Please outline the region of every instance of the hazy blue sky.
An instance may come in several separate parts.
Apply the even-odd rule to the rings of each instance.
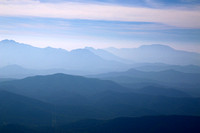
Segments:
[[[200,0],[39,0],[0,0],[0,40],[7,39],[13,39],[19,42],[27,43],[39,47],[45,47],[49,46],[54,47],[59,47],[67,49],[71,49],[88,46],[97,48],[114,47],[137,47],[146,44],[163,44],[171,46],[175,48],[200,52]]]

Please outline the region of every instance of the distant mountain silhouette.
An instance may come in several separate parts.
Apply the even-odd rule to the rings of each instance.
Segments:
[[[13,80],[15,79],[9,78],[0,78],[0,82],[8,81]]]
[[[147,86],[163,86],[175,88],[195,96],[200,96],[200,90],[199,92],[200,82],[200,74],[194,73],[186,73],[180,72],[173,70],[168,70],[155,72],[151,71],[149,72],[139,71],[135,69],[129,69],[128,71],[120,72],[113,72],[96,75],[90,76],[93,77],[100,78],[102,79],[111,80],[121,84],[127,87],[134,88],[141,88]]]
[[[118,117],[123,116],[132,116],[155,115],[166,114],[170,115],[174,114],[181,115],[200,115],[200,98],[184,97],[180,97],[180,92],[174,96],[168,96],[137,93],[130,89],[123,87],[118,84],[111,81],[102,80],[62,74],[53,74],[55,75],[41,76],[36,76],[18,80],[9,81],[1,82],[0,87],[1,90],[5,90],[14,93],[39,100],[46,103],[56,106],[56,110],[63,113],[61,113],[64,119],[60,118],[57,122],[61,123],[64,121],[70,121],[83,119],[88,118],[102,118],[106,119]]]
[[[58,69],[31,69],[25,68],[21,66],[17,65],[10,65],[0,68],[0,78],[14,78],[19,79],[28,77],[32,76],[41,75],[48,75],[52,74],[61,73],[77,75],[83,75],[87,74],[87,72],[83,70],[84,71],[78,70],[74,70]]]
[[[189,97],[191,96],[186,93],[182,91],[175,89],[171,88],[167,88],[154,86],[148,86],[140,89],[135,90],[135,92],[143,94],[153,95],[157,96],[161,96],[176,97]]]
[[[171,65],[159,63],[136,63],[138,64],[134,64],[133,67],[134,69],[142,71],[156,71],[154,72],[158,71],[173,70],[181,72],[190,73],[200,73],[200,66],[194,65],[183,65],[185,66],[177,65]]]
[[[31,76],[40,75],[46,75],[58,73],[62,73],[76,75],[87,75],[88,73],[87,71],[81,70],[76,70],[58,69],[31,69],[25,68],[21,66],[17,65],[10,65],[0,68],[0,78],[5,78],[3,79],[14,78],[23,78]],[[146,72],[150,72],[152,71],[157,72],[167,70],[175,70],[180,72],[191,73],[200,73],[200,68],[199,66],[191,65],[184,66],[174,65],[170,65],[158,63],[136,63],[132,65],[131,65],[134,69]],[[135,80],[137,80],[136,78]],[[1,82],[1,79],[0,80]]]
[[[107,91],[115,91],[126,92],[129,90],[128,89],[117,84],[111,81],[99,80],[100,79],[85,78],[80,76],[76,76],[61,74],[53,74],[55,75],[29,77],[24,79],[19,80],[9,81],[1,83],[0,88],[4,88],[9,91],[17,93],[23,95],[35,98],[39,100],[41,100],[59,104],[68,104],[77,102],[78,105],[79,101],[81,104],[85,101],[84,96],[89,96],[100,92]]]
[[[74,72],[69,74],[90,74],[106,72],[113,71],[118,71],[127,69],[132,68],[136,68],[133,66],[137,66],[137,62],[140,63],[162,63],[180,65],[200,65],[200,53],[195,53],[177,50],[164,45],[145,45],[138,48],[128,48],[118,49],[114,48],[104,49],[96,49],[88,47],[81,49],[77,49],[69,51],[62,49],[48,47],[46,48],[40,48],[34,47],[30,45],[19,43],[12,40],[4,40],[0,42],[0,61],[1,59],[0,67],[3,67],[15,64],[25,68],[38,69],[63,69]],[[194,66],[181,67],[169,66],[168,69],[172,69],[185,72],[199,72],[199,68]],[[145,68],[144,66],[136,69],[141,70],[154,70],[158,67],[151,67]],[[166,67],[160,67],[159,70],[166,70]]]
[[[40,48],[34,47],[29,45],[16,42],[12,40],[4,40],[0,42],[0,61],[1,59],[0,67],[1,67],[14,64],[19,65],[26,68],[39,69],[55,69],[55,68],[71,70],[84,71],[88,73],[96,73],[108,71],[113,70],[111,69],[118,70],[126,68],[128,67],[122,63],[115,61],[110,60],[106,60],[96,55],[92,52],[90,50],[84,49],[78,49],[70,51],[69,51],[62,49],[53,48],[49,47],[45,48]]]
[[[3,78],[22,78],[34,75],[34,72],[36,75],[36,70],[28,69],[22,67],[18,65],[10,65],[8,66],[7,66],[0,68],[0,77]]]
[[[199,53],[189,52],[178,50],[176,50],[168,46],[158,44],[154,44],[152,45],[144,45],[138,48],[123,48],[119,49],[115,48],[110,48],[104,49],[115,55],[125,59],[132,60],[136,62],[140,62],[157,63],[162,63],[178,65],[189,65],[191,64],[196,65],[200,65],[200,55]]]
[[[95,49],[91,47],[86,47],[84,48],[92,52],[96,55],[100,56],[102,58],[107,60],[111,60],[120,62],[125,63],[132,63],[129,59],[129,61],[125,59],[119,57],[105,50],[101,49]]]
[[[186,73],[180,72],[173,70],[168,70],[156,72],[149,72],[139,71],[135,69],[129,69],[128,71],[120,72],[114,72],[106,73],[92,76],[95,77],[104,78],[109,79],[113,77],[127,77],[134,78],[149,79],[149,81],[157,81],[164,82],[169,83],[167,82],[174,83],[183,83],[198,84],[200,79],[200,74]]]

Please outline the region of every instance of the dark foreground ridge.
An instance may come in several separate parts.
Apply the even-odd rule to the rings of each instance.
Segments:
[[[79,122],[71,123],[66,125],[54,127],[55,128],[49,127],[30,127],[32,126],[26,127],[26,126],[10,124],[6,125],[2,125],[0,128],[0,132],[3,133],[14,133],[12,132],[19,133],[67,133],[148,133],[196,133],[200,132],[200,117],[190,116],[147,116],[143,117],[139,117],[135,118],[129,117],[119,118],[108,120],[94,120],[94,119],[78,121]]]

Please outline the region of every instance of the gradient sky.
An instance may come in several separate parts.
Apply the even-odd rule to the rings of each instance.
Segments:
[[[137,47],[141,45],[156,44],[161,44],[168,45],[174,48],[192,51],[200,52],[200,0],[0,0],[0,40],[7,39],[12,39],[24,43],[30,44],[37,47],[45,47],[49,46],[59,48],[63,48],[69,50],[77,48],[82,48],[86,46],[97,48],[115,47],[119,48],[126,47]]]

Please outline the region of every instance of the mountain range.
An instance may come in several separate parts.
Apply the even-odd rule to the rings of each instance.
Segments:
[[[115,48],[110,48],[104,49],[107,51],[115,55],[125,59],[132,60],[132,61],[144,63],[144,62],[149,63],[164,63],[174,65],[192,65],[190,64],[196,65],[200,65],[200,54],[198,53],[182,51],[183,50],[177,50],[165,45],[157,44],[153,44],[151,45],[144,45],[137,48],[123,48],[119,49]]]
[[[177,71],[171,69],[162,71],[141,71],[134,69],[129,69],[129,70],[121,72],[114,72],[106,73],[95,75],[91,75],[88,77],[93,77],[102,79],[107,80],[111,80],[120,84],[123,86],[134,89],[141,88],[148,86],[154,86],[163,88],[175,88],[179,90],[183,91],[190,94],[194,96],[200,96],[200,90],[199,92],[200,84],[200,74],[198,73],[188,73]]]
[[[31,46],[26,44],[18,43],[12,40],[4,40],[0,42],[0,58],[1,62],[0,65],[1,67],[14,64],[17,65],[27,68],[36,69],[63,69],[75,71],[81,71],[90,73],[94,72],[96,73],[101,72],[108,71],[112,69],[114,70],[118,70],[123,68],[127,66],[119,62],[108,60],[106,60],[96,55],[90,51],[86,49],[78,49],[70,51],[70,52],[66,50],[62,49],[58,49],[49,47],[45,48],[39,48]]]
[[[131,132],[144,133],[148,132],[153,133],[161,132],[164,133],[175,132],[179,133],[200,131],[199,125],[200,117],[200,54],[184,51],[174,49],[168,46],[155,44],[151,45],[146,45],[136,48],[127,48],[119,49],[115,48],[97,49],[90,47],[69,51],[62,49],[48,47],[46,48],[39,48],[26,44],[19,43],[12,40],[4,40],[0,42],[0,132],[3,133],[91,133],[108,133],[112,132],[119,133],[133,133]]]
[[[88,75],[88,73],[84,71],[80,70],[76,70],[58,69],[35,69],[25,68],[21,66],[17,65],[10,65],[0,68],[0,82],[1,80],[3,81],[8,79],[17,78],[15,79],[23,78],[31,76],[40,75],[47,75],[59,73],[69,74],[76,75],[80,75],[84,76]],[[157,72],[170,70],[174,70],[179,72],[188,73],[200,73],[200,66],[190,65],[184,66],[174,65],[160,64],[154,63],[136,63],[138,64],[134,64],[132,68],[133,69],[145,72]],[[89,74],[91,74],[90,72]]]
[[[143,64],[144,67],[144,63],[162,63],[174,65],[200,65],[200,53],[195,53],[177,50],[174,49],[168,46],[162,45],[144,45],[138,48],[130,48],[118,49],[114,48],[102,49],[96,49],[89,47],[82,49],[77,49],[69,51],[62,49],[48,47],[46,48],[39,48],[26,44],[19,43],[12,40],[2,40],[0,43],[0,61],[1,59],[0,67],[3,67],[11,65],[18,65],[25,68],[34,69],[64,69],[68,71],[73,71],[73,74],[78,74],[76,73],[85,74],[100,73],[114,71],[121,71],[127,69],[133,68],[135,66],[140,66],[137,64]],[[161,69],[165,69],[163,66]],[[144,68],[139,69],[145,69]]]
[[[62,74],[53,74],[55,75],[39,76],[29,77],[24,79],[14,80],[1,82],[0,87],[0,96],[2,104],[0,104],[0,114],[5,114],[0,123],[6,122],[7,123],[11,123],[18,120],[18,117],[13,117],[17,114],[22,114],[26,111],[33,114],[34,117],[39,124],[48,125],[47,120],[49,123],[53,116],[51,112],[56,115],[57,123],[62,124],[88,118],[105,119],[109,119],[118,117],[129,116],[159,115],[200,115],[200,99],[192,97],[180,91],[170,90],[168,94],[172,93],[174,95],[163,95],[162,93],[153,95],[143,89],[143,92],[137,92],[129,88],[124,87],[114,82],[106,80],[102,80]],[[20,123],[27,123],[26,115],[19,115],[20,119]],[[44,112],[48,112],[42,117],[41,117]],[[17,110],[13,109],[17,107]]]

